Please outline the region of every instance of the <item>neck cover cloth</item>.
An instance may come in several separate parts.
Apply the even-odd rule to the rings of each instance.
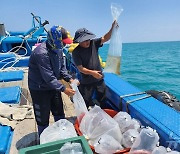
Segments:
[[[48,31],[47,38],[47,43],[51,46],[52,50],[64,49],[63,48],[62,36],[61,27],[59,26],[54,26]]]

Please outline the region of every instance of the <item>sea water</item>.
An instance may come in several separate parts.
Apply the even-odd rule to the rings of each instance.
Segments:
[[[175,96],[180,100],[180,40],[175,42],[159,42],[137,43],[123,43],[122,47],[122,51],[120,69],[120,77],[127,81],[138,88],[143,91],[148,90],[158,90],[167,91],[171,93]],[[104,44],[102,48],[100,48],[99,53],[103,61],[106,61],[109,47],[109,44]]]

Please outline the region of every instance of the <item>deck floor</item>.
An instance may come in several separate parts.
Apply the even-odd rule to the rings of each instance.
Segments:
[[[19,122],[16,126],[14,130],[12,141],[11,143],[10,154],[18,154],[18,150],[22,148],[23,148],[39,144],[38,140],[36,121],[35,123],[35,119],[24,119],[23,121]],[[6,82],[0,83],[0,87],[19,86],[22,88],[22,93],[20,103],[20,105],[32,105],[32,102],[30,94],[28,88],[27,77],[28,71],[29,70],[25,69],[24,78],[22,81],[18,81]],[[65,114],[67,119],[73,123],[75,123],[74,122],[76,118],[75,114],[74,107],[73,103],[71,101],[68,96],[63,93],[62,92],[62,96],[64,104],[64,108]],[[52,123],[54,122],[52,116],[50,116],[50,123]]]

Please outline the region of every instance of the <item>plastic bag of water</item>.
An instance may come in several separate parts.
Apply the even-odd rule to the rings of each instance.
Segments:
[[[113,30],[112,31],[111,38],[109,46],[108,54],[106,62],[106,65],[104,69],[104,72],[109,72],[113,73],[120,74],[120,64],[122,49],[122,42],[121,37],[120,30],[119,26],[114,26]],[[117,21],[120,15],[123,10],[123,9],[120,4],[112,3],[111,6],[111,12],[113,17],[114,18],[112,19]]]
[[[130,125],[131,117],[127,112],[122,112],[122,111],[118,113],[112,118],[118,123],[118,124],[122,133],[126,131],[126,127],[128,127]]]
[[[104,134],[96,140],[94,145],[95,151],[95,152],[105,154],[115,153],[118,149],[119,150],[123,149],[123,148],[120,143],[111,136],[106,134]]]
[[[153,151],[152,154],[166,154],[167,152],[166,148],[162,146],[158,146],[160,147],[156,147]]]
[[[40,137],[40,144],[46,143],[54,141],[68,138],[72,137],[76,137],[77,135],[77,134],[74,127],[72,123],[65,119],[60,119],[60,120],[47,127],[41,134]]]
[[[131,129],[127,130],[124,134],[123,132],[122,141],[122,145],[127,148],[131,147],[135,141],[138,136],[139,136],[139,132],[135,129]]]
[[[66,143],[62,146],[60,150],[60,154],[83,154],[83,150],[80,143],[72,143],[68,142]]]
[[[180,152],[176,151],[172,151],[170,152],[166,153],[168,154],[180,154]]]
[[[138,137],[136,139],[129,153],[130,154],[135,154],[139,153],[144,154],[151,154],[152,152],[155,148],[159,140],[159,136],[158,135],[153,129],[149,128],[143,128],[140,133]]]
[[[73,99],[75,110],[75,112],[77,116],[78,121],[80,124],[83,117],[88,111],[84,100],[81,94],[78,89],[77,85],[77,81],[75,79],[72,84],[71,82],[71,87],[75,90],[75,94],[73,95]]]

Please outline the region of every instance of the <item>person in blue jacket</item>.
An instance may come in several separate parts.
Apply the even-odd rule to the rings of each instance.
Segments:
[[[65,66],[65,62],[63,56],[63,49],[64,45],[72,43],[71,39],[67,37],[67,31],[63,27],[57,26],[53,26],[48,32],[47,41],[40,44],[33,50],[29,60],[28,83],[28,85],[32,99],[35,117],[37,123],[39,136],[45,128],[49,126],[49,121],[50,111],[51,111],[55,121],[57,121],[60,119],[65,118],[61,93],[62,92],[69,96],[73,96],[76,92],[72,89],[67,87],[61,83],[60,79],[64,79],[66,81],[71,83],[73,81],[72,76],[68,74]]]

